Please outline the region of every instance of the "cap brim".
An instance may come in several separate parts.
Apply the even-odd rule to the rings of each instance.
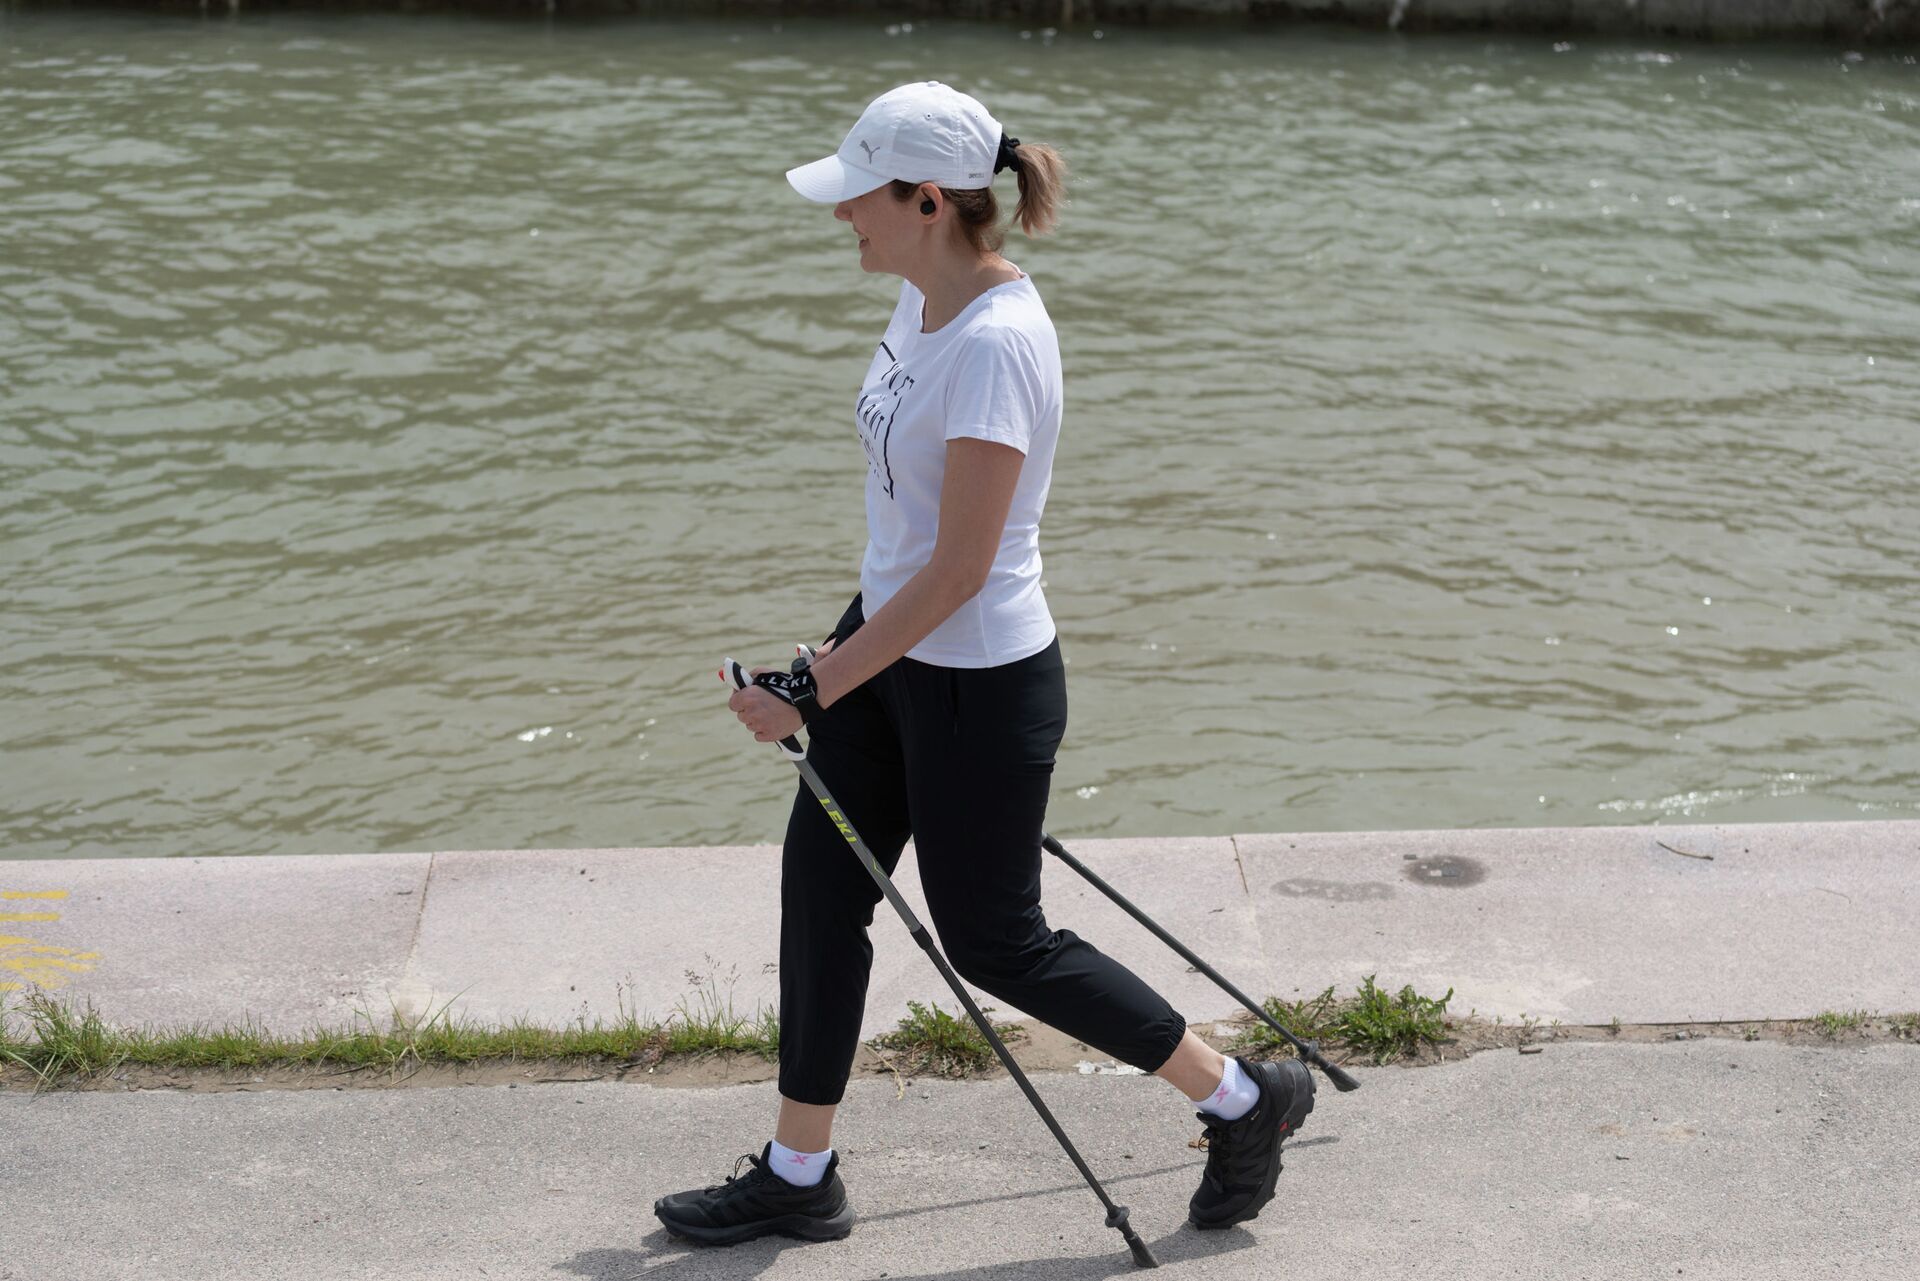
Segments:
[[[836,203],[854,198],[874,190],[890,181],[888,177],[847,163],[837,153],[787,171],[786,177],[796,191],[809,200],[822,203]]]

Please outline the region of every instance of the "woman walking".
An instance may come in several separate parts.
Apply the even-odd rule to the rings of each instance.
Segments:
[[[835,154],[787,172],[792,187],[851,225],[864,271],[901,275],[900,296],[857,398],[857,427],[865,448],[868,537],[858,592],[808,670],[753,669],[755,684],[733,692],[728,705],[761,743],[807,730],[809,760],[888,875],[912,836],[928,909],[946,957],[967,982],[1115,1058],[1168,1080],[1194,1103],[1210,1137],[1206,1171],[1189,1207],[1195,1226],[1216,1229],[1254,1217],[1273,1193],[1282,1143],[1312,1107],[1313,1081],[1299,1060],[1253,1063],[1213,1051],[1157,991],[1070,930],[1049,928],[1039,903],[1042,823],[1068,708],[1061,645],[1041,587],[1038,530],[1063,413],[1062,370],[1054,328],[1031,277],[1001,255],[992,176],[1013,168],[1020,194],[1015,216],[1029,236],[1055,224],[1065,167],[1056,150],[1007,137],[979,101],[935,80],[902,85],[872,101]],[[701,1243],[730,1244],[774,1231],[815,1240],[845,1237],[854,1219],[829,1136],[858,1042],[873,949],[866,932],[882,894],[803,780],[785,834],[781,883],[779,1112],[773,1138],[723,1183],[658,1199],[655,1212],[670,1230]]]

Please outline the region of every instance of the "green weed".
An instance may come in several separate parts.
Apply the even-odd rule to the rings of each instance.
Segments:
[[[935,1005],[931,1007],[909,1000],[909,1016],[900,1020],[896,1030],[874,1037],[871,1043],[879,1049],[901,1051],[908,1057],[903,1066],[909,1071],[957,1078],[990,1067],[999,1060],[991,1045],[970,1018],[958,1018]],[[991,1023],[1003,1043],[1022,1034],[1016,1024]],[[983,1015],[994,1007],[982,1007]]]
[[[1374,986],[1374,975],[1365,976],[1355,1005],[1342,1016],[1341,1036],[1350,1047],[1370,1055],[1376,1064],[1389,1063],[1400,1056],[1416,1054],[1422,1042],[1440,1043],[1445,1035],[1444,1016],[1446,1004],[1454,995],[1451,986],[1441,998],[1421,997],[1407,984],[1392,998]]]
[[[1871,1015],[1866,1010],[1857,1010],[1850,1013],[1827,1011],[1815,1016],[1811,1021],[1816,1031],[1825,1038],[1834,1039],[1848,1032],[1860,1030]]]
[[[1342,1004],[1334,998],[1334,988],[1330,986],[1318,995],[1293,1002],[1272,995],[1262,1003],[1264,1010],[1281,1025],[1301,1040],[1333,1041],[1338,1035]],[[1265,1022],[1252,1025],[1235,1040],[1233,1049],[1259,1051],[1281,1048],[1291,1054],[1290,1043]]]
[[[1446,1039],[1445,1006],[1454,993],[1451,986],[1443,998],[1421,998],[1409,984],[1393,997],[1375,987],[1373,975],[1368,975],[1356,996],[1336,1000],[1332,986],[1316,996],[1295,1003],[1269,996],[1262,1007],[1300,1040],[1316,1040],[1343,1046],[1371,1057],[1376,1064],[1417,1053],[1421,1042],[1440,1043]],[[1231,1049],[1257,1051],[1291,1046],[1265,1022],[1252,1025],[1235,1040]]]

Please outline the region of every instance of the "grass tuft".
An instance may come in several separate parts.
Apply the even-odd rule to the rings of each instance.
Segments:
[[[14,1040],[10,1032],[3,1031],[10,1019],[0,1013],[0,1055],[34,1072],[43,1087],[61,1073],[87,1074],[112,1068],[124,1055],[118,1048],[116,1035],[101,1021],[89,1000],[86,1012],[78,1013],[65,1003],[57,1003],[37,989],[28,991],[23,1012],[33,1039]]]
[[[1336,1001],[1331,985],[1317,996],[1291,1003],[1272,996],[1262,1004],[1271,1016],[1300,1039],[1335,1043],[1371,1057],[1377,1065],[1416,1054],[1423,1042],[1438,1044],[1446,1039],[1445,1007],[1454,994],[1451,986],[1441,998],[1420,997],[1409,984],[1393,997],[1375,986],[1373,975],[1367,975],[1356,996]],[[1233,1050],[1291,1049],[1290,1043],[1264,1023],[1258,1023],[1234,1041]]]
[[[162,1032],[115,1028],[104,1023],[88,998],[83,1012],[39,989],[29,991],[19,1012],[9,1010],[0,993],[0,1064],[16,1064],[35,1074],[40,1090],[63,1078],[94,1079],[127,1064],[172,1068],[249,1069],[336,1066],[397,1072],[406,1064],[616,1058],[650,1065],[668,1053],[752,1052],[772,1061],[778,1057],[778,1012],[764,1005],[755,1015],[741,1015],[708,977],[688,971],[688,977],[701,987],[691,1009],[684,997],[664,1022],[643,1022],[627,1009],[624,993],[619,998],[620,1016],[611,1026],[582,1020],[558,1029],[518,1019],[504,1026],[488,1026],[450,1017],[452,998],[436,1012],[408,1020],[389,999],[388,1027],[382,1028],[364,1008],[347,1027],[313,1028],[301,1037],[279,1038],[250,1023],[213,1030],[199,1025]],[[14,1021],[24,1020],[26,1035],[15,1035]]]
[[[910,1015],[900,1020],[896,1030],[873,1037],[871,1043],[878,1049],[902,1052],[908,1057],[902,1067],[910,1071],[956,1078],[988,1068],[998,1061],[998,1055],[970,1018],[959,1018],[940,1009],[937,1003],[930,1007],[909,1000]],[[1016,1024],[991,1023],[1004,1044],[1025,1034]],[[982,1007],[982,1014],[990,1012],[993,1007]]]
[[[1348,1014],[1341,1029],[1349,1046],[1371,1055],[1376,1065],[1390,1062],[1399,1056],[1417,1054],[1422,1042],[1439,1043],[1445,1036],[1444,1012],[1454,990],[1450,987],[1441,998],[1421,997],[1407,984],[1393,998],[1375,987],[1372,974],[1365,978],[1355,1006]]]
[[[1867,1010],[1857,1010],[1850,1012],[1825,1011],[1811,1019],[1816,1032],[1829,1039],[1835,1039],[1846,1033],[1861,1030],[1871,1016]]]
[[[765,1005],[753,1016],[739,1015],[733,1008],[730,989],[737,978],[737,968],[729,972],[729,995],[723,999],[719,995],[712,978],[688,969],[684,974],[700,997],[701,1011],[688,1010],[684,998],[676,1002],[675,1016],[668,1019],[664,1049],[671,1053],[709,1053],[727,1050],[750,1051],[770,1061],[778,1060],[778,1010]]]
[[[1334,988],[1330,986],[1318,995],[1291,1002],[1276,996],[1267,998],[1262,1004],[1267,1013],[1301,1040],[1336,1041],[1339,1037],[1343,1005],[1334,998]],[[1257,1023],[1235,1044],[1258,1050],[1282,1047],[1291,1053],[1291,1045],[1266,1023]]]

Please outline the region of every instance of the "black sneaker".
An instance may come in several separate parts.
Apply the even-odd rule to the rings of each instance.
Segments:
[[[1314,1105],[1315,1083],[1305,1063],[1293,1058],[1255,1063],[1235,1056],[1244,1071],[1259,1085],[1260,1095],[1252,1108],[1242,1117],[1231,1122],[1195,1109],[1206,1128],[1208,1155],[1202,1182],[1190,1201],[1190,1221],[1200,1229],[1221,1229],[1254,1217],[1273,1196],[1278,1175],[1282,1170],[1281,1150],[1283,1141],[1294,1134]]]
[[[669,1231],[700,1244],[727,1245],[774,1232],[815,1241],[845,1238],[850,1232],[854,1217],[838,1172],[839,1156],[837,1150],[830,1158],[821,1182],[811,1188],[792,1185],[773,1171],[768,1163],[770,1141],[758,1156],[743,1154],[724,1183],[673,1194],[655,1200],[654,1211]],[[752,1163],[745,1176],[739,1174],[740,1161]]]

